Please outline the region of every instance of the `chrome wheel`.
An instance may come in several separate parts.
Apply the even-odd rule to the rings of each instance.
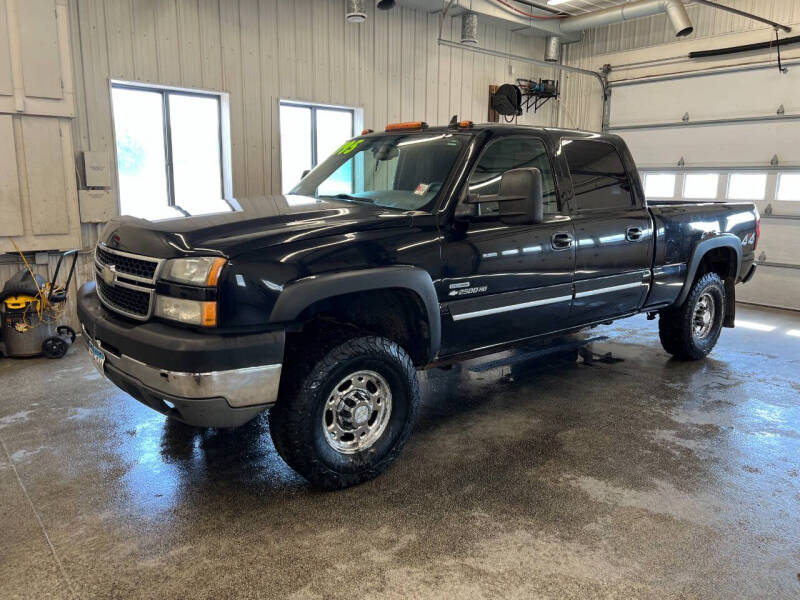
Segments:
[[[701,340],[707,337],[713,328],[715,319],[716,306],[713,296],[709,293],[704,293],[699,298],[695,306],[692,323],[692,327],[693,337],[697,340]]]
[[[389,421],[392,405],[392,394],[388,383],[381,375],[373,371],[364,370],[352,373],[341,380],[332,390],[328,396],[322,417],[322,425],[326,441],[336,451],[345,454],[352,454],[369,448],[381,437]]]

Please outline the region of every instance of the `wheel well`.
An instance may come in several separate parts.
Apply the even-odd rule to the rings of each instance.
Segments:
[[[703,256],[694,277],[693,284],[708,273],[716,273],[722,279],[725,289],[727,302],[723,324],[727,327],[733,327],[735,320],[735,286],[738,266],[736,250],[729,247],[718,247],[710,250]]]
[[[710,250],[703,256],[696,272],[694,281],[698,280],[706,274],[710,272],[717,273],[723,281],[736,276],[737,264],[737,256],[735,250],[729,247],[718,247]]]
[[[409,354],[415,366],[422,366],[430,361],[430,330],[426,311],[422,299],[413,291],[401,287],[357,292],[330,297],[311,304],[301,312],[297,319],[302,325],[302,331],[288,334],[295,339],[286,341],[290,347],[301,341],[296,337],[313,339],[316,345],[323,339],[331,342],[360,333],[374,334],[393,340]]]

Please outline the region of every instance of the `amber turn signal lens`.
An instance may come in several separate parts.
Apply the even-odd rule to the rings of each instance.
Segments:
[[[468,120],[463,120],[465,121],[460,121],[458,124],[459,128],[468,128],[472,127],[474,123],[473,122]]]
[[[225,265],[226,259],[222,258],[216,258],[209,272],[206,283],[207,286],[216,286],[219,280],[219,277],[223,266]]]
[[[216,302],[202,302],[202,326],[207,327],[211,327],[216,326],[217,322],[217,306]]]

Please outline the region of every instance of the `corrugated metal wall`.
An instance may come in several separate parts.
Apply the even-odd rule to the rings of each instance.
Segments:
[[[74,126],[76,150],[113,151],[109,78],[230,92],[234,196],[251,196],[280,191],[278,100],[283,98],[364,108],[364,125],[378,129],[388,122],[421,119],[432,123],[446,123],[453,114],[478,121],[486,121],[489,84],[506,82],[511,77],[508,64],[502,60],[436,46],[439,16],[406,8],[376,12],[373,2],[366,2],[368,18],[362,26],[344,23],[344,0],[97,0],[75,0],[70,2],[75,60],[78,113]],[[543,40],[484,25],[480,33],[481,43],[489,48],[531,56],[543,54]],[[460,18],[447,19],[445,36],[458,40]],[[553,116],[548,107],[535,121],[551,125]],[[523,65],[514,65],[521,74]]]
[[[699,5],[688,5],[687,9],[694,24],[694,32],[686,38],[677,38],[665,15],[658,15],[617,24],[585,32],[581,42],[567,45],[564,55],[565,64],[596,70],[604,64],[603,55],[615,54],[613,63],[623,60],[619,53],[663,45],[662,59],[680,55],[677,50],[671,52],[669,46],[693,40],[760,30],[768,36],[772,29],[762,23],[726,12]],[[602,124],[602,103],[597,84],[586,77],[566,74],[562,78],[563,99],[558,120],[560,126],[599,130]],[[726,5],[756,14],[783,23],[800,23],[800,3],[796,0],[727,0]]]
[[[517,77],[553,77],[547,69],[531,69],[529,65],[437,46],[439,15],[399,7],[391,11],[375,11],[374,2],[367,2],[368,19],[362,26],[344,23],[345,0],[69,0],[70,33],[74,68],[76,113],[73,126],[74,152],[103,151],[114,157],[109,79],[117,79],[230,92],[233,187],[235,197],[253,196],[280,192],[278,99],[291,99],[364,108],[364,125],[378,129],[388,122],[422,119],[432,124],[447,123],[452,115],[481,122],[486,120],[489,85],[507,82]],[[485,24],[480,26],[480,42],[483,47],[538,58],[543,54],[543,40]],[[82,224],[82,254],[76,278],[79,284],[92,277],[92,250],[102,226]],[[553,125],[557,116],[552,103],[535,116],[521,117],[521,122]],[[22,263],[8,255],[0,265],[0,283],[22,267]],[[458,41],[460,17],[446,19],[444,37]],[[50,277],[48,265],[36,267],[43,276]],[[71,324],[75,324],[74,310],[70,310]]]

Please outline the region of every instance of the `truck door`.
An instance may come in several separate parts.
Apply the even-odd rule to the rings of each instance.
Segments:
[[[634,192],[633,182],[617,147],[607,140],[585,139],[562,139],[560,155],[567,161],[572,183],[575,209],[573,216],[576,237],[575,294],[570,319],[573,326],[615,317],[637,310],[641,306],[650,282],[653,246],[653,227],[651,218],[641,198]]]
[[[494,139],[484,148],[467,182],[470,194],[497,194],[502,173],[514,168],[535,167],[542,172],[545,218],[543,223],[514,225],[501,222],[497,203],[473,205],[461,203],[456,210],[456,226],[445,234],[442,242],[444,275],[439,287],[440,300],[444,309],[442,354],[447,355],[497,345],[566,327],[572,296],[572,279],[575,251],[571,218],[561,210],[550,155],[543,140],[532,134],[515,134]]]

